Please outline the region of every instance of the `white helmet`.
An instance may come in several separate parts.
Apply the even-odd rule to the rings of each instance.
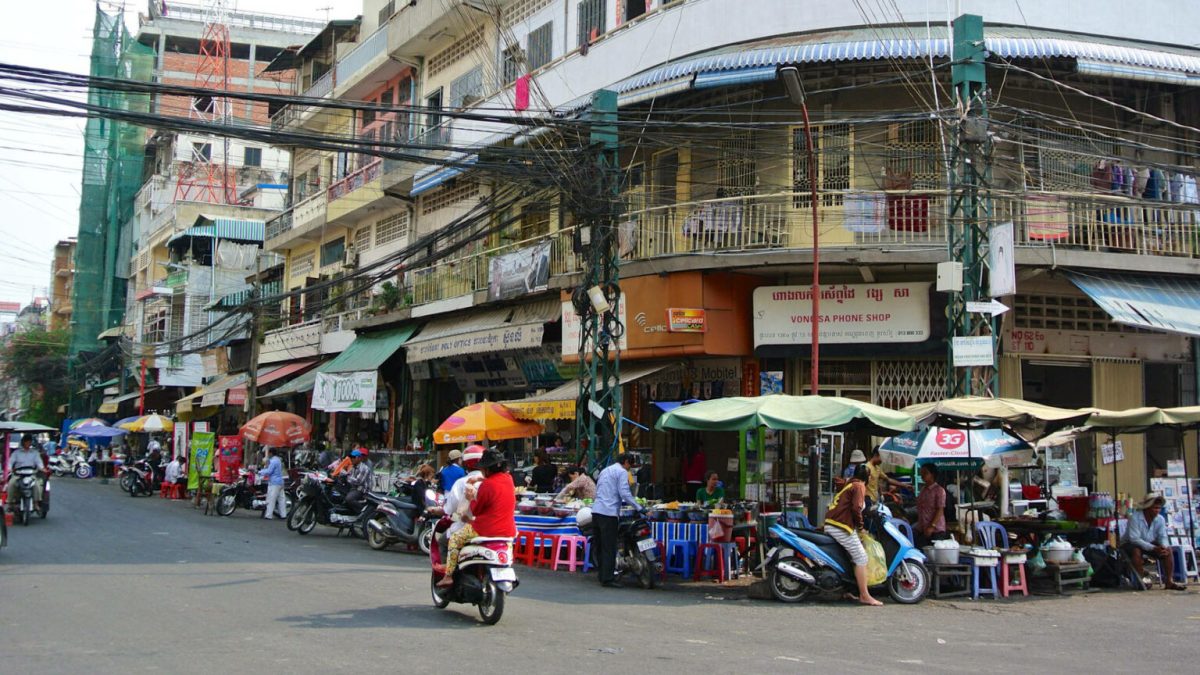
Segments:
[[[147,452],[161,451],[161,447],[160,443],[156,440],[150,440],[147,446]]]

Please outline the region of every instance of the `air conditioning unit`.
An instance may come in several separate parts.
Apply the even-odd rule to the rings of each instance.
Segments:
[[[345,252],[344,262],[344,266],[350,268],[358,267],[359,254],[351,248],[347,248]]]

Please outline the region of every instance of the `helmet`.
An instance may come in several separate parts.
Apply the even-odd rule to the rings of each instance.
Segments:
[[[479,445],[471,445],[466,448],[466,452],[462,457],[464,466],[468,469],[475,469],[477,464],[483,456],[485,449]]]
[[[357,457],[361,457],[365,456],[365,453],[358,449],[355,449],[350,452],[350,457],[354,458]]]

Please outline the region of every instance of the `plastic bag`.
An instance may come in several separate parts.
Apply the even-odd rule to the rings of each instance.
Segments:
[[[867,582],[870,587],[886,582],[888,576],[887,567],[883,546],[867,532],[861,530],[859,534],[862,543],[867,553]]]

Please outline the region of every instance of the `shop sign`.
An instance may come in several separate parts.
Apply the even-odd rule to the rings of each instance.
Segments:
[[[518,419],[531,420],[558,419],[575,419],[576,402],[572,400],[560,400],[558,401],[506,401],[504,405],[511,410]]]
[[[539,323],[512,326],[506,325],[498,328],[475,331],[422,342],[410,343],[407,348],[407,358],[410,363],[432,359],[471,354],[537,347],[541,345],[544,332],[544,324]]]
[[[548,289],[550,264],[551,242],[547,241],[539,245],[525,248],[492,258],[489,263],[489,300],[497,300],[517,297]]]
[[[568,300],[562,302],[562,356],[578,355],[582,329],[581,320],[575,310],[572,302]],[[617,349],[624,351],[628,349],[628,336],[630,329],[627,321],[625,296],[623,292],[617,302],[614,310],[618,319],[626,329],[621,335],[618,341]],[[586,349],[591,349],[590,343]]]
[[[970,336],[968,337],[952,337],[953,367],[994,366],[994,353],[992,336]]]
[[[703,333],[707,331],[705,310],[700,308],[667,308],[668,326],[668,332],[685,333]]]
[[[1101,445],[1102,464],[1107,465],[1112,464],[1116,461],[1122,461],[1125,459],[1122,441],[1118,440],[1114,443],[1105,443]]]
[[[759,394],[760,370],[758,361],[748,360],[743,362],[742,367],[742,379],[741,396],[755,396]]]
[[[328,412],[375,412],[377,403],[376,398],[378,385],[377,381],[378,373],[373,370],[347,373],[318,373],[313,390],[312,408]]]
[[[222,391],[213,392],[204,394],[201,400],[201,407],[207,407],[220,406],[225,404],[226,398],[227,390],[220,390]]]
[[[929,281],[912,283],[844,284],[820,287],[820,342],[826,344],[921,342],[930,338]],[[753,294],[754,346],[810,344],[812,337],[812,289],[807,286],[758,287]]]

